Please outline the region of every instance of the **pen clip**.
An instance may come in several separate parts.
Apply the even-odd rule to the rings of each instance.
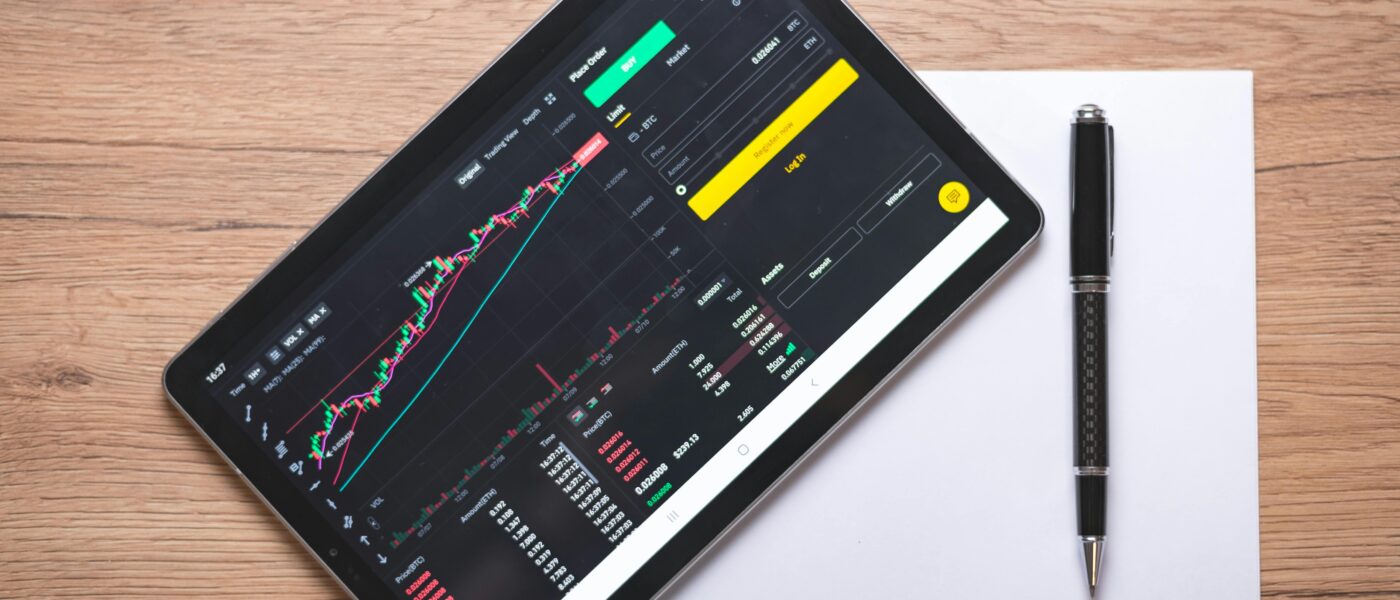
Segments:
[[[1116,180],[1114,130],[1113,125],[1106,125],[1107,135],[1108,194],[1109,200],[1108,204],[1109,220],[1109,257],[1112,258],[1116,252]]]

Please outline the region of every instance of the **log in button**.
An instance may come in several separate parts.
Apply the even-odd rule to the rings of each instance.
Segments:
[[[889,189],[885,190],[877,197],[875,202],[857,222],[863,233],[869,234],[897,208],[918,191],[925,183],[941,166],[941,161],[932,154],[927,154]]]
[[[820,280],[834,269],[837,265],[863,238],[855,228],[850,228],[815,258],[778,296],[779,301],[786,307],[791,307],[810,291]]]

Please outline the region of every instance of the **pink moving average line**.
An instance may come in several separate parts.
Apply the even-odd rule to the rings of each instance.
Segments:
[[[335,405],[326,405],[326,427],[312,436],[310,457],[317,459],[317,469],[324,469],[325,446],[341,417],[352,405],[358,408],[350,426],[352,438],[360,414],[379,404],[379,396],[392,380],[397,367],[432,329],[464,269],[460,268],[474,263],[477,257],[501,237],[492,234],[501,227],[513,229],[521,218],[529,218],[529,211],[543,195],[542,189],[557,195],[564,188],[558,184],[567,177],[574,176],[608,144],[602,134],[595,134],[569,161],[533,186],[527,187],[525,197],[505,211],[491,216],[486,224],[470,232],[475,244],[458,251],[446,260],[439,258],[429,261],[438,266],[435,282],[426,288],[419,285],[414,296],[423,306],[394,330],[403,334],[393,355],[380,360],[381,371],[379,379],[369,391],[350,396]],[[338,481],[348,449],[348,440],[333,481]],[[439,301],[437,291],[441,288],[443,274],[450,274],[445,291]],[[382,342],[356,368],[363,365],[382,346]],[[344,383],[343,379],[332,390],[331,394]],[[431,314],[431,321],[423,322]],[[394,337],[392,332],[385,341]]]
[[[439,301],[436,293],[427,295],[426,304],[401,324],[401,328],[407,328],[406,344],[392,356],[385,359],[387,367],[382,378],[368,391],[350,396],[327,411],[331,413],[327,427],[313,436],[312,457],[316,458],[318,469],[322,469],[325,453],[325,442],[330,438],[340,417],[352,405],[357,407],[356,422],[359,414],[365,410],[364,403],[367,399],[373,405],[377,405],[377,395],[392,382],[396,369],[433,327],[441,313],[438,309],[446,302],[464,270],[453,267],[446,290]],[[479,254],[500,237],[492,234],[501,227],[514,228],[516,218],[528,218],[528,209],[541,197],[540,190],[548,189],[552,191],[558,188],[552,184],[564,176],[561,168],[528,190],[527,197],[506,211],[491,216],[486,225],[473,231],[476,243],[453,254],[445,264],[465,266],[471,264]],[[420,328],[416,321],[417,315],[432,315],[432,320]],[[574,166],[572,161],[563,168]],[[352,422],[351,431],[355,428]]]

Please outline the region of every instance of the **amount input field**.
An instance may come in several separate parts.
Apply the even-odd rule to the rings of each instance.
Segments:
[[[653,167],[666,161],[713,123],[721,111],[733,104],[736,99],[754,84],[773,63],[789,49],[806,23],[804,18],[793,11],[767,33],[738,61],[723,74],[644,150],[643,155]]]
[[[778,57],[773,66],[760,80],[738,95],[712,118],[707,126],[685,142],[658,171],[667,183],[676,184],[700,165],[709,165],[719,159],[715,148],[723,148],[733,144],[732,136],[747,129],[756,117],[771,109],[783,95],[793,90],[789,82],[806,74],[812,59],[823,45],[824,39],[810,28],[801,38],[796,47]]]

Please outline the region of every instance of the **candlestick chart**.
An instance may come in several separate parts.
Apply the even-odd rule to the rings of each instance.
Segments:
[[[492,215],[483,223],[467,232],[468,245],[448,255],[434,257],[429,261],[432,271],[426,282],[413,286],[409,293],[418,308],[410,315],[316,404],[287,430],[293,431],[317,408],[321,409],[321,428],[310,435],[307,457],[314,461],[318,469],[326,469],[326,442],[346,420],[352,437],[362,414],[381,407],[385,390],[392,384],[397,369],[433,330],[453,291],[464,272],[508,232],[519,228],[532,217],[532,211],[544,205],[543,218],[563,196],[584,165],[573,157],[538,182],[523,189],[519,198],[504,210]],[[367,365],[373,365],[373,382],[369,388],[328,402],[347,380]],[[333,484],[340,483],[345,461],[350,452],[343,448],[331,480]],[[516,259],[543,220],[538,218],[526,240],[517,250]],[[476,309],[478,314],[489,299],[489,294]],[[509,272],[508,268],[499,278],[503,280]],[[459,335],[465,335],[470,323]]]
[[[290,435],[319,410],[318,428],[307,436],[306,456],[319,471],[330,475],[331,485],[349,482],[427,388],[440,369],[477,320],[548,217],[587,164],[608,145],[606,139],[596,134],[578,151],[530,185],[525,186],[512,202],[462,233],[462,246],[448,253],[437,255],[426,261],[419,277],[407,288],[414,309],[285,431]],[[345,470],[351,446],[364,415],[384,408],[384,394],[393,386],[400,368],[416,358],[415,350],[436,331],[438,324],[461,280],[492,248],[516,231],[527,231],[488,292],[478,300],[454,342],[415,393],[403,402],[397,416],[385,427],[377,441],[348,475]],[[348,392],[345,385],[367,370],[372,373],[368,386]],[[338,436],[341,446],[330,448],[332,436]],[[337,460],[329,461],[332,451],[340,452]]]

